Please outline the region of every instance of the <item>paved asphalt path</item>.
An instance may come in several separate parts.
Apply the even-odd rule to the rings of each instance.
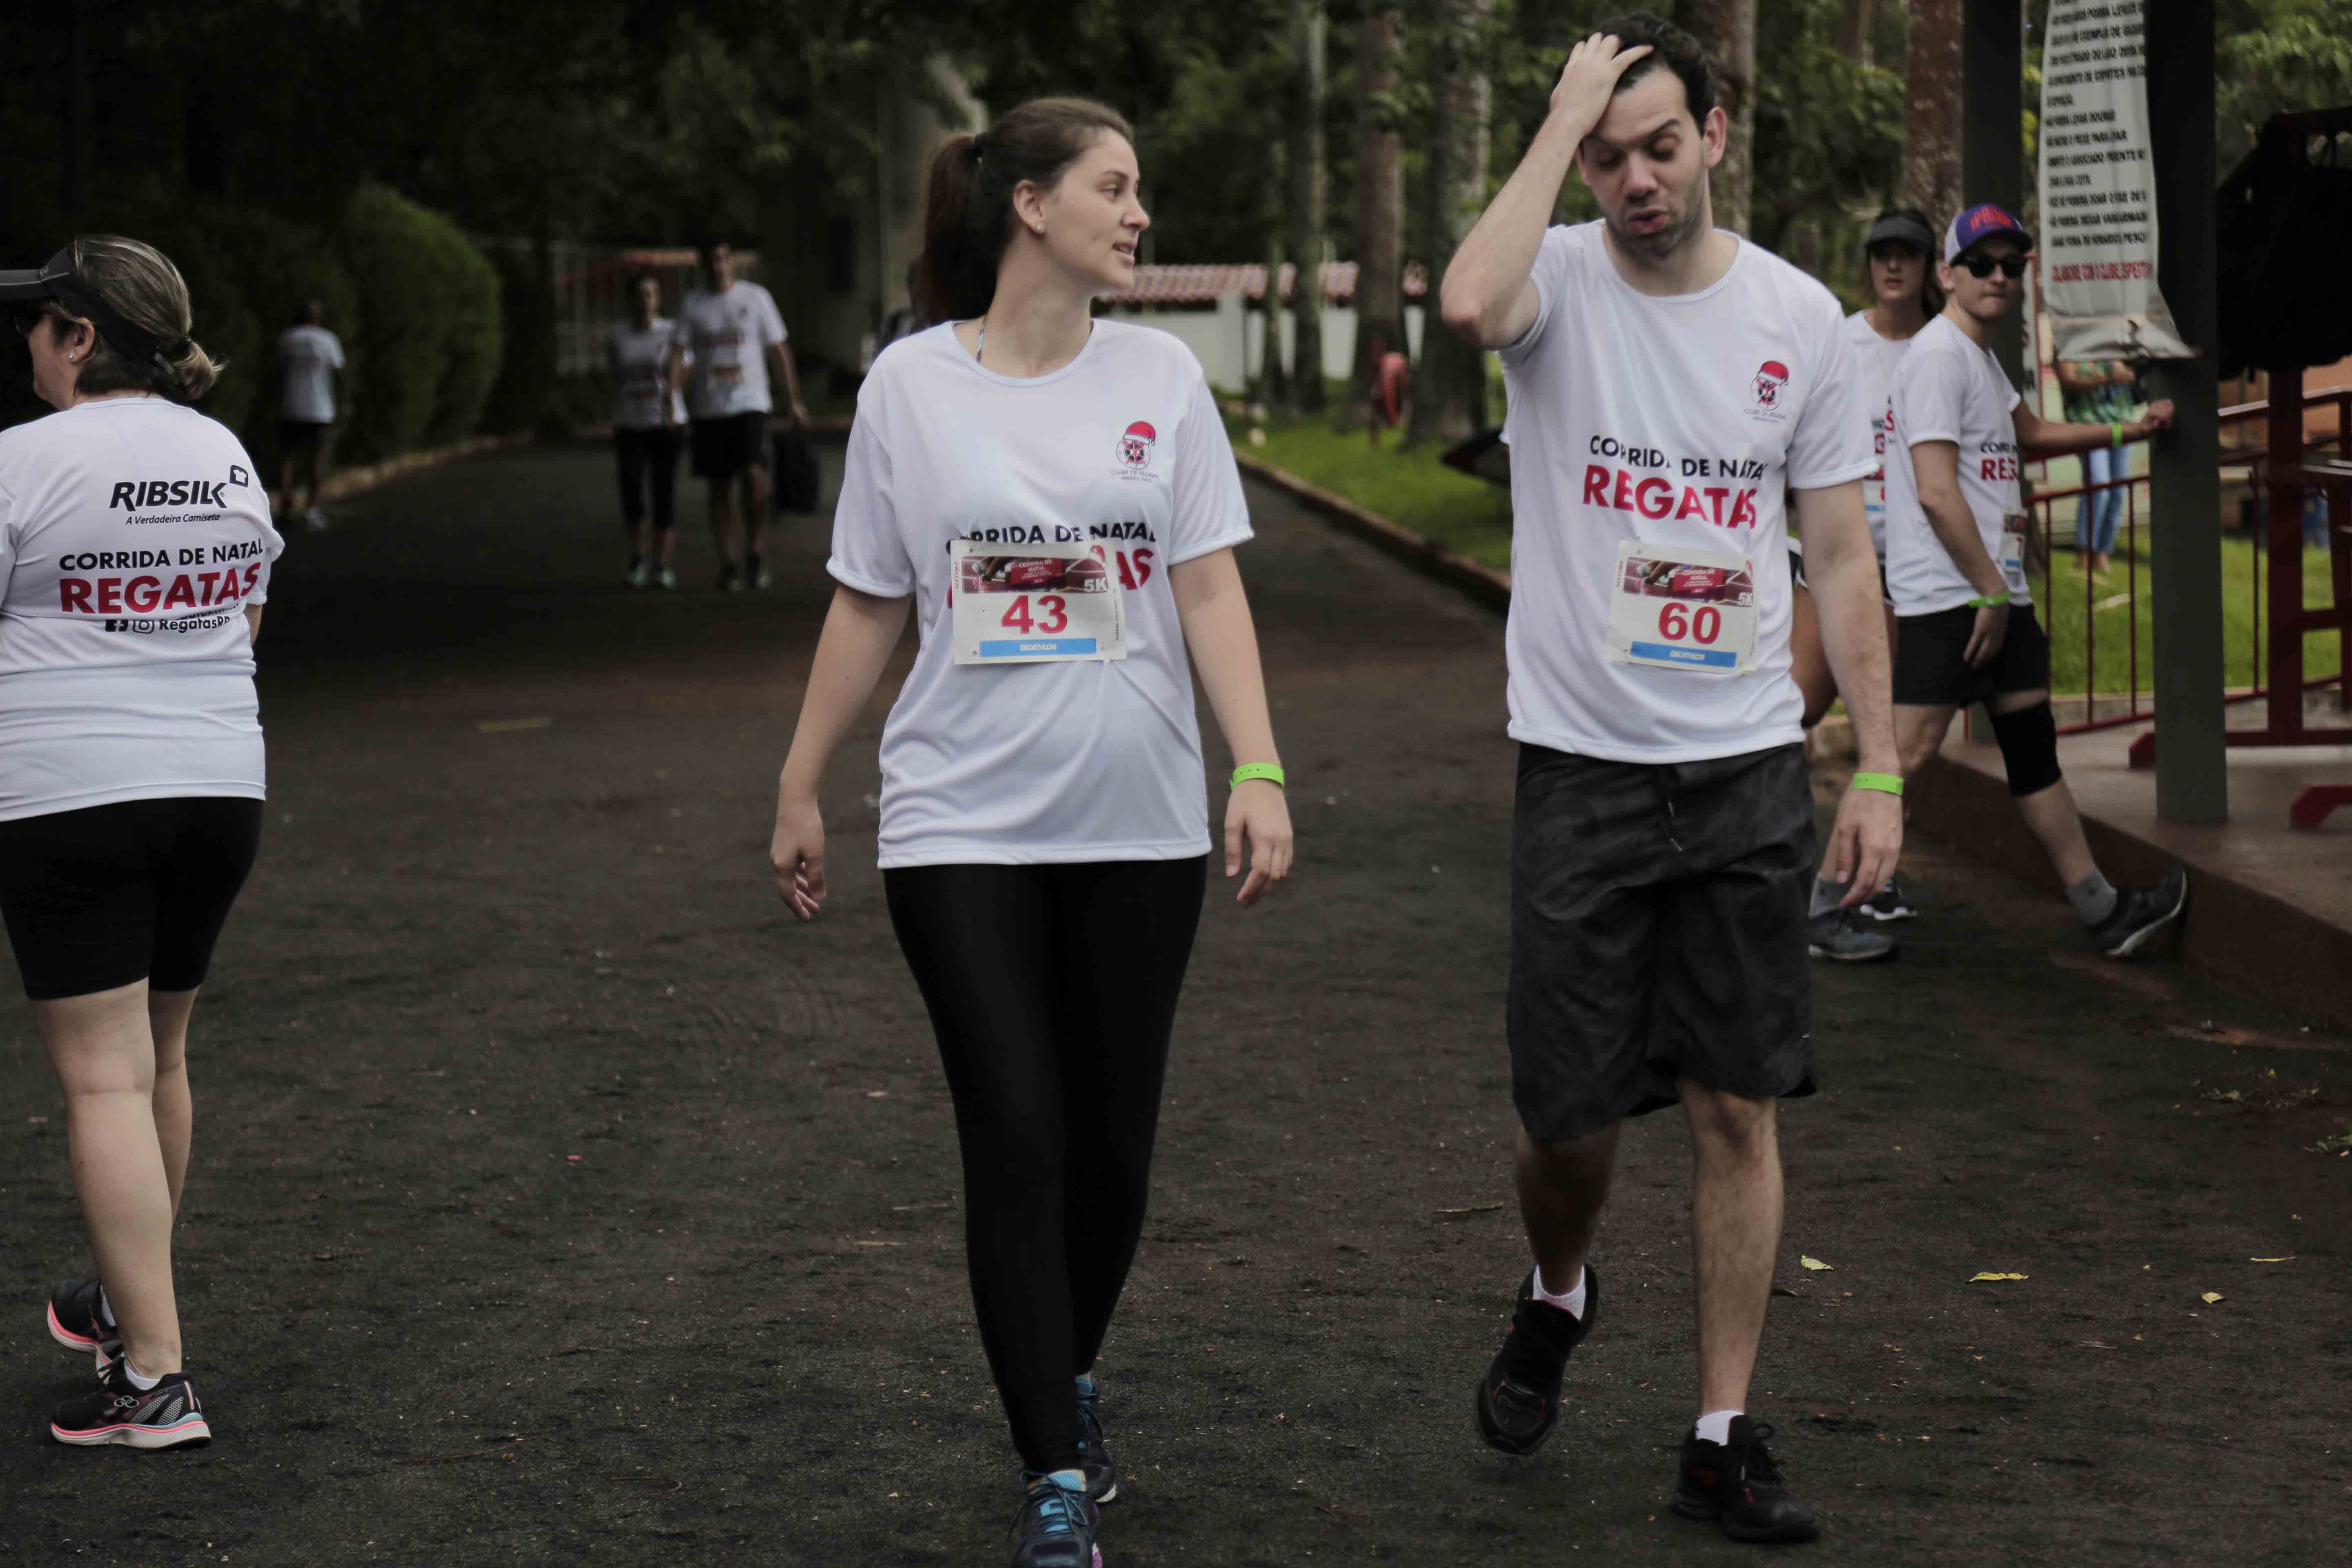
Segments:
[[[196,1151],[178,1248],[189,1360],[219,1435],[203,1452],[58,1448],[41,1423],[86,1373],[40,1331],[48,1282],[85,1268],[56,1088],[23,1009],[0,1005],[0,1242],[18,1302],[0,1373],[0,1558],[13,1563],[998,1563],[1014,1464],[967,1315],[950,1110],[871,867],[877,704],[829,781],[836,897],[815,928],[788,921],[763,866],[773,786],[826,596],[820,522],[785,530],[772,592],[720,597],[697,531],[674,595],[625,592],[604,452],[544,447],[473,460],[352,500],[283,559],[261,650],[273,784],[265,850],[196,1015]],[[1178,1032],[1151,1225],[1101,1371],[1125,1493],[1106,1521],[1108,1563],[1692,1563],[1750,1557],[1665,1510],[1676,1436],[1692,1414],[1684,1131],[1668,1113],[1634,1131],[1601,1249],[1605,1317],[1574,1367],[1562,1428],[1537,1458],[1507,1462],[1475,1441],[1470,1399],[1525,1258],[1507,1189],[1508,1103],[1501,1024],[1508,786],[1499,623],[1255,489],[1260,540],[1245,551],[1301,836],[1297,879],[1255,912],[1213,896]],[[2345,1310],[2352,1163],[2308,1147],[2352,1120],[2347,1047],[2156,963],[2124,969],[2083,955],[2062,902],[1927,849],[1915,860],[1929,905],[1897,966],[1819,973],[1823,1094],[1787,1109],[1789,1225],[1754,1408],[1826,1526],[1819,1563],[2339,1563],[2352,1548],[2352,1337]]]

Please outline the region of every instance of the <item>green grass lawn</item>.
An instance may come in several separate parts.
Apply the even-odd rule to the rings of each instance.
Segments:
[[[1509,569],[1511,514],[1504,489],[1442,466],[1435,444],[1407,450],[1391,432],[1373,449],[1361,434],[1341,435],[1326,419],[1276,416],[1267,421],[1264,446],[1250,444],[1246,419],[1227,419],[1236,447],[1486,565]],[[2086,604],[2082,574],[2072,552],[2058,552],[2049,594],[2036,573],[2032,588],[2053,646],[2053,689],[2061,693],[2083,693],[2095,673],[2097,691],[2118,692],[2128,689],[2131,607],[2124,596],[2136,580],[2140,689],[2152,689],[2153,575],[2142,528],[2140,563],[2128,579],[2122,561],[2096,582]],[[2262,563],[2247,539],[2231,536],[2223,540],[2221,591],[2224,607],[2226,685],[2242,689],[2257,682],[2251,588]],[[2306,674],[2314,678],[2337,673],[2337,641],[2332,635],[2305,639]],[[2305,603],[2323,605],[2329,594],[2325,553],[2305,553]],[[2096,649],[2086,647],[2085,619],[2095,620]]]

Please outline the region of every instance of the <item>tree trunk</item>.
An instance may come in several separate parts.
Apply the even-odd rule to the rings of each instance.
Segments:
[[[1428,158],[1428,268],[1432,300],[1455,250],[1485,207],[1491,92],[1483,64],[1484,34],[1493,11],[1493,0],[1441,0],[1432,56],[1434,72]],[[1486,426],[1486,364],[1483,352],[1432,324],[1424,333],[1421,374],[1412,402],[1410,440],[1460,440]]]
[[[1403,321],[1402,288],[1403,182],[1401,134],[1394,104],[1404,20],[1401,9],[1382,9],[1367,16],[1359,27],[1358,50],[1360,129],[1356,167],[1358,274],[1354,293],[1357,335],[1345,428],[1360,429],[1370,421],[1370,399],[1382,352],[1410,352]]]
[[[1708,177],[1715,226],[1743,235],[1750,233],[1757,0],[1681,0],[1683,25],[1702,45],[1712,65],[1717,100],[1729,122],[1725,155]]]
[[[1873,41],[1875,22],[1876,0],[1842,0],[1840,17],[1834,37],[1835,47],[1843,54],[1861,66],[1868,67],[1874,64]]]
[[[1294,345],[1290,382],[1291,399],[1300,413],[1321,413],[1328,405],[1323,374],[1321,317],[1323,303],[1320,268],[1326,253],[1327,206],[1325,132],[1327,16],[1322,0],[1290,0],[1290,43],[1296,71],[1288,132],[1288,247],[1297,272],[1293,296]]]
[[[1963,134],[1965,79],[1963,47],[1965,0],[1911,0],[1906,61],[1906,113],[1901,194],[1903,204],[1922,210],[1939,225],[1958,210],[1963,199]]]
[[[1264,246],[1265,286],[1262,300],[1261,342],[1262,353],[1256,401],[1271,409],[1286,404],[1288,381],[1284,369],[1281,335],[1282,297],[1280,272],[1284,255],[1282,221],[1285,159],[1280,139],[1269,140],[1266,165],[1265,241]]]

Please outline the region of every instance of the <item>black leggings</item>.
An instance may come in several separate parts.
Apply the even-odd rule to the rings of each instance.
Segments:
[[[1140,1236],[1171,1029],[1203,899],[1207,859],[1027,866],[954,865],[887,870],[884,876],[892,924],[930,1013],[956,1111],[965,1184],[968,1267],[983,1346],[1024,1467],[1040,1472],[1077,1467],[1079,1434],[1075,1380],[1093,1367]]]
[[[676,427],[633,428],[621,426],[614,430],[621,503],[625,523],[633,530],[646,515],[646,491],[650,490],[652,522],[656,531],[667,531],[674,527],[676,479],[683,436]]]

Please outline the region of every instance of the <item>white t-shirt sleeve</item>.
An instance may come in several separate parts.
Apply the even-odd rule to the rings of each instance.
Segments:
[[[1870,477],[1878,468],[1863,388],[1864,377],[1856,355],[1862,352],[1846,340],[1840,319],[1825,310],[1823,325],[1816,339],[1816,381],[1792,435],[1786,459],[1789,485],[1799,489],[1822,489]]]
[[[1901,412],[1900,428],[1905,443],[1915,446],[1927,441],[1959,441],[1968,366],[1937,343],[1919,347],[1906,355],[1895,375],[1894,399]]]
[[[856,590],[881,597],[902,598],[915,593],[918,574],[895,509],[887,441],[877,430],[878,421],[871,406],[859,407],[847,444],[844,479],[835,509],[832,552],[826,569],[835,580]]]
[[[341,370],[345,367],[345,357],[339,340],[333,332],[321,331],[324,341],[325,356],[329,364],[332,369]]]
[[[1537,292],[1538,314],[1525,333],[1498,352],[1505,364],[1516,365],[1528,357],[1544,339],[1559,311],[1559,304],[1567,285],[1571,261],[1572,230],[1564,225],[1549,228],[1539,244],[1529,279]]]
[[[763,289],[760,299],[756,329],[761,345],[780,344],[787,341],[788,334],[780,312],[772,294]]]
[[[1178,431],[1171,473],[1171,505],[1168,564],[1173,565],[1247,542],[1254,536],[1238,468],[1221,415],[1203,376],[1193,375],[1189,405]]]

